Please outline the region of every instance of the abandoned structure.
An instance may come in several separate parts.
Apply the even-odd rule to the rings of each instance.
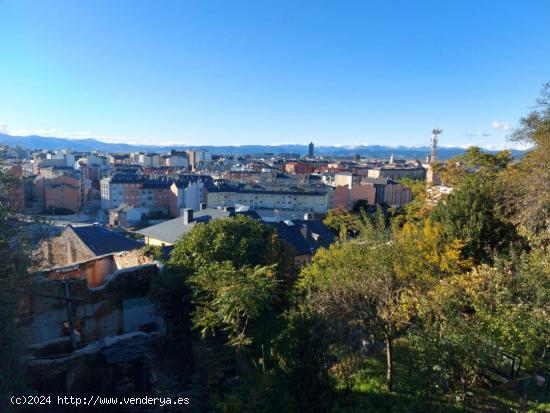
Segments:
[[[150,382],[148,359],[149,346],[155,337],[164,333],[165,325],[148,296],[151,280],[159,274],[161,267],[159,263],[150,262],[139,265],[127,266],[140,261],[134,253],[121,254],[108,254],[69,266],[56,268],[36,274],[24,297],[20,321],[27,350],[27,360],[26,365],[29,379],[38,391],[49,394],[133,394],[146,392]]]
[[[144,245],[130,238],[128,238],[114,231],[109,230],[99,225],[92,225],[75,227],[68,225],[58,235],[43,241],[40,248],[41,260],[41,268],[49,268],[67,265],[77,262],[88,260],[108,254],[139,249]]]

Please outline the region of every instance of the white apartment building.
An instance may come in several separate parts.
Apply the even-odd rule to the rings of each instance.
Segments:
[[[138,162],[145,167],[151,167],[156,168],[160,167],[160,155],[158,154],[142,154],[140,153],[138,157]]]
[[[304,191],[243,189],[233,189],[221,188],[217,190],[214,188],[209,188],[207,196],[207,204],[208,208],[214,208],[228,206],[243,205],[248,206],[252,209],[267,209],[290,210],[321,213],[327,213],[332,208],[333,200],[333,189],[328,187],[324,189]]]

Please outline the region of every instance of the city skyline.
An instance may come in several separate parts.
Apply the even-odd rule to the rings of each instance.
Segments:
[[[550,3],[532,1],[528,9],[514,2],[445,4],[394,2],[390,5],[351,3],[345,8],[332,4],[277,2],[201,3],[99,2],[89,3],[15,1],[0,1],[0,91],[0,132],[16,135],[38,135],[151,145],[197,145],[306,144],[312,140],[317,147],[353,145],[428,146],[431,127],[444,128],[440,146],[461,147],[476,145],[490,149],[516,147],[505,140],[521,116],[528,111],[546,79],[545,69],[550,64]]]

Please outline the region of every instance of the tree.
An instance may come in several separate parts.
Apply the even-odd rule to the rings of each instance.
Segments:
[[[342,207],[329,210],[329,211],[323,222],[335,235],[339,236],[342,241],[350,237],[356,237],[361,230],[362,218],[361,212],[357,213],[351,213]]]
[[[305,300],[312,312],[325,318],[332,327],[333,339],[347,343],[345,347],[357,348],[358,341],[357,336],[358,331],[364,338],[373,335],[385,341],[387,367],[386,382],[387,388],[391,391],[393,387],[393,342],[398,329],[404,325],[409,319],[407,303],[414,294],[415,282],[408,274],[396,271],[395,263],[398,259],[399,253],[393,242],[391,232],[385,229],[383,214],[379,212],[375,219],[375,223],[366,224],[366,229],[360,239],[334,245],[328,250],[322,250],[317,253],[311,266],[302,271],[301,286],[305,294]]]
[[[442,180],[444,185],[454,187],[459,186],[463,178],[467,177],[471,173],[480,171],[486,174],[495,174],[507,168],[513,161],[512,153],[508,150],[501,151],[495,154],[484,151],[480,148],[475,146],[469,146],[462,155],[457,156],[450,159],[441,164],[436,165],[436,169]]]
[[[203,224],[198,224],[175,245],[168,264],[181,269],[185,268],[191,272],[197,270],[204,265],[229,261],[237,268],[246,265],[268,265],[283,260],[283,246],[277,238],[272,228],[256,220],[243,216],[237,216],[233,218],[216,220]]]
[[[289,310],[284,313],[285,326],[277,338],[275,348],[275,356],[278,362],[276,376],[280,384],[277,388],[277,396],[280,397],[281,389],[288,395],[284,411],[290,411],[312,413],[323,411],[329,411],[334,398],[334,384],[329,373],[331,346],[331,330],[325,318],[312,312],[305,304],[300,290],[296,290]]]
[[[13,182],[12,178],[4,173],[0,167],[0,263],[0,308],[2,308],[2,315],[0,319],[0,405],[10,406],[9,397],[25,388],[22,365],[20,335],[18,331],[17,320],[19,313],[20,298],[22,289],[28,281],[28,274],[27,270],[29,263],[27,246],[14,238],[19,231],[18,224],[6,207],[9,200],[10,189]]]
[[[252,392],[256,382],[251,379],[257,375],[260,383],[266,380],[268,359],[271,355],[274,341],[284,324],[277,320],[285,308],[289,291],[295,281],[292,256],[270,226],[244,216],[230,218],[197,224],[176,243],[162,276],[155,284],[153,293],[160,309],[172,319],[182,340],[191,335],[189,330],[199,330],[200,336],[193,339],[192,346],[198,363],[196,369],[203,374],[214,397],[213,403],[224,409],[243,405],[236,402],[234,396],[245,389]],[[233,396],[226,390],[232,388]]]
[[[509,137],[512,141],[526,144],[532,147],[517,164],[500,177],[507,190],[502,193],[502,199],[509,217],[514,224],[518,226],[520,233],[529,239],[534,245],[550,245],[550,81],[543,88],[536,109],[520,120],[520,127]]]
[[[465,170],[482,170],[496,172],[506,169],[513,159],[511,151],[507,150],[501,151],[494,154],[484,151],[480,148],[475,146],[469,146],[463,154],[453,159],[453,161],[460,163]]]
[[[512,245],[520,244],[520,239],[514,226],[509,223],[501,212],[494,186],[493,176],[478,172],[464,176],[459,185],[452,193],[445,198],[431,211],[430,216],[434,222],[439,223],[448,242],[458,239],[464,241],[465,244],[462,249],[463,259],[471,258],[476,263],[491,262],[494,253],[507,250]]]
[[[222,263],[215,263],[203,267],[189,277],[188,282],[193,291],[192,303],[196,306],[192,318],[195,328],[200,329],[202,336],[214,335],[218,332],[226,332],[228,339],[228,344],[240,353],[244,347],[252,344],[252,338],[248,332],[248,326],[261,317],[263,312],[270,308],[273,297],[273,292],[276,282],[273,272],[274,267],[262,266],[251,267],[247,266],[236,268],[229,260]]]
[[[461,252],[465,244],[461,239],[449,239],[444,236],[442,225],[428,218],[420,222],[407,222],[402,229],[396,230],[396,247],[400,252],[397,264],[397,270],[403,274],[414,274],[418,280],[424,280],[428,284],[450,275],[462,273],[472,267],[472,260],[468,258],[464,259]]]
[[[165,257],[164,255],[163,248],[159,246],[151,245],[147,245],[142,248],[142,251],[143,255],[153,260],[158,261],[164,261]]]
[[[420,221],[425,217],[428,211],[428,206],[426,202],[427,197],[426,186],[426,182],[422,180],[412,180],[408,178],[405,178],[398,181],[403,185],[411,189],[412,193],[412,201],[403,207],[405,213],[397,215],[394,220],[401,227],[405,222]]]
[[[419,319],[418,328],[411,330],[409,342],[416,352],[415,366],[425,380],[426,387],[432,390],[456,388],[465,394],[481,375],[484,368],[498,368],[502,361],[502,351],[522,359],[522,367],[533,373],[550,368],[548,358],[550,330],[550,270],[548,254],[543,251],[535,251],[509,260],[497,260],[495,266],[482,265],[465,274],[458,274],[442,280],[427,294],[421,298],[418,315]]]

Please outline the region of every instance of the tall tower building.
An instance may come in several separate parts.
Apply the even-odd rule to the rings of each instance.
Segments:
[[[315,157],[314,156],[314,146],[313,142],[310,142],[309,145],[308,157],[311,158]]]

